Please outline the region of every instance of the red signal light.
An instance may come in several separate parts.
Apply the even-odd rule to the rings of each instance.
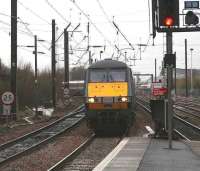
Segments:
[[[164,20],[164,25],[167,26],[173,26],[174,25],[174,21],[173,17],[169,16],[167,16]]]

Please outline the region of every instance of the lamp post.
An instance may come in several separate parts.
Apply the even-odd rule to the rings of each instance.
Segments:
[[[190,48],[191,54],[191,71],[190,69],[191,73],[191,76],[190,74],[191,80],[191,97],[193,94],[193,74],[192,61],[192,57],[193,53],[192,55],[194,49],[192,48]]]

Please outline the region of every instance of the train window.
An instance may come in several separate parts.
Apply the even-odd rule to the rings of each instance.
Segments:
[[[108,77],[108,81],[111,82],[115,82],[120,81],[118,82],[126,81],[126,71],[124,70],[111,70],[110,72],[109,70]]]
[[[90,80],[89,78],[90,82],[107,82],[107,72],[103,70],[91,70],[90,73]]]

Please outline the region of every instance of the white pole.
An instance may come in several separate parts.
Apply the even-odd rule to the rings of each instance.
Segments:
[[[190,49],[191,53],[191,96],[193,96],[193,71],[192,68],[193,70],[192,65],[192,51],[195,49],[192,48]]]

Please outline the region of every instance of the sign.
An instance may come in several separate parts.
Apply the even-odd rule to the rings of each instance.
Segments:
[[[153,96],[162,96],[166,94],[167,92],[167,88],[165,88],[162,82],[156,82],[152,83],[152,92]]]
[[[3,105],[3,115],[6,115],[7,116],[11,114],[11,105]]]
[[[153,95],[156,96],[161,96],[166,94],[167,92],[167,88],[154,88],[153,91]]]
[[[164,67],[166,68],[168,66],[173,66],[174,69],[176,66],[176,55],[174,54],[165,54],[164,61]]]
[[[199,1],[185,1],[184,4],[184,8],[187,9],[199,9]]]
[[[11,92],[7,92],[3,93],[3,94],[1,98],[3,103],[3,104],[8,105],[12,104],[14,101],[14,94]]]

